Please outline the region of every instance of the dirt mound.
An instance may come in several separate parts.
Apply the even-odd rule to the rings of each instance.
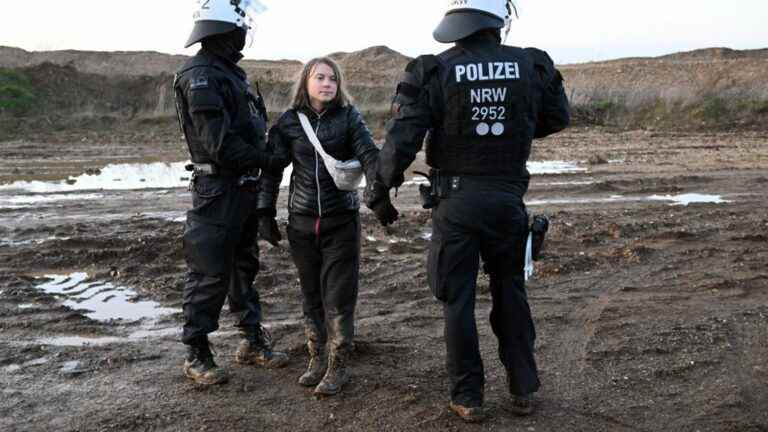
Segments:
[[[705,97],[721,97],[727,99],[750,100],[768,100],[768,57],[760,59],[742,58],[726,59],[714,61],[683,62],[668,60],[642,59],[580,65],[562,66],[572,103],[582,104],[597,100],[613,101],[629,108],[635,108],[642,105],[660,100],[690,104]]]
[[[174,72],[186,60],[187,56],[162,54],[157,52],[108,52],[78,51],[74,50],[29,52],[21,49],[8,47],[0,47],[0,67],[7,68],[25,68],[47,63],[63,66],[70,66],[82,72],[109,76],[130,75],[128,76],[155,75]]]
[[[658,57],[658,59],[688,61],[688,60],[705,61],[739,59],[768,59],[768,49],[742,50],[736,50],[723,47],[717,48],[708,48],[673,54]]]
[[[766,129],[768,121],[768,49],[740,51],[723,48],[712,48],[653,58],[639,58],[561,66],[576,124],[609,126],[630,129]],[[77,51],[29,52],[16,48],[0,47],[0,86],[10,82],[14,87],[0,94],[0,122],[3,131],[0,140],[23,138],[28,124],[39,124],[46,130],[55,131],[63,126],[49,118],[67,116],[74,119],[106,117],[129,120],[155,117],[166,119],[172,129],[175,111],[171,95],[172,74],[186,60],[186,56],[170,55],[153,52],[99,52]],[[396,82],[410,58],[384,46],[376,46],[356,52],[330,54],[346,71],[348,88],[377,135],[381,135]],[[275,115],[289,106],[291,87],[301,68],[301,61],[244,60],[241,65],[259,85],[269,108]],[[18,98],[23,99],[27,109],[8,109],[18,105]],[[40,124],[40,116],[49,119]]]
[[[393,85],[411,58],[404,55],[385,46],[377,46],[351,53],[334,53],[329,56],[339,62],[340,66],[344,69],[350,81],[358,85],[368,86]]]
[[[149,51],[125,52],[103,52],[70,50],[30,52],[17,48],[0,46],[0,68],[24,68],[36,66],[46,63],[62,66],[70,66],[81,72],[102,75],[110,77],[121,76],[150,76],[166,74],[173,74],[189,57],[181,55],[172,55]],[[240,65],[249,72],[255,73],[258,77],[259,72],[265,72],[270,80],[291,81],[301,65],[299,61],[286,60],[280,61],[258,60],[243,60]]]
[[[81,118],[114,117],[124,119],[164,116],[173,111],[172,85],[173,77],[169,74],[111,77],[97,74],[81,72],[71,65],[62,66],[46,62],[39,65],[17,69],[11,72],[0,70],[0,78],[17,77],[15,87],[27,91],[28,97],[18,104],[7,110],[0,110],[0,115],[5,111],[18,120],[41,118],[47,119],[43,125],[50,124],[55,119],[75,120]],[[4,94],[4,99],[14,101],[13,94]]]

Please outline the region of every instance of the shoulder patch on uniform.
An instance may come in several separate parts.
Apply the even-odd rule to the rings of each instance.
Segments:
[[[190,89],[195,90],[208,88],[209,84],[208,78],[206,75],[202,75],[194,78],[190,80]]]

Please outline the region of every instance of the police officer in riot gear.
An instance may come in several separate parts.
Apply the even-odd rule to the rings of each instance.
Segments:
[[[484,375],[474,314],[476,282],[481,258],[489,276],[493,302],[490,322],[499,342],[499,356],[506,370],[511,400],[507,407],[516,414],[525,415],[533,411],[533,395],[540,387],[534,352],[535,331],[524,285],[524,242],[528,234],[528,218],[523,201],[530,179],[526,166],[533,140],[561,131],[569,124],[569,109],[560,74],[545,51],[506,46],[501,43],[501,31],[516,13],[515,4],[507,0],[452,0],[443,20],[434,32],[435,40],[456,45],[437,56],[419,56],[408,65],[393,104],[393,118],[388,124],[377,180],[366,189],[366,201],[384,224],[393,222],[381,209],[389,200],[389,189],[402,185],[404,171],[413,161],[427,136],[427,163],[432,167],[428,207],[432,207],[433,233],[428,256],[428,282],[433,293],[444,305],[447,368],[451,384],[451,409],[467,422],[483,420]]]
[[[186,47],[200,42],[203,48],[183,66],[176,75],[174,86],[178,115],[191,157],[193,209],[188,211],[184,240],[184,251],[189,270],[184,289],[183,306],[185,317],[182,340],[188,347],[188,356],[184,365],[184,373],[197,383],[207,385],[221,383],[227,380],[227,373],[214,362],[207,335],[217,329],[220,312],[228,296],[230,309],[237,317],[242,339],[235,356],[236,362],[271,367],[284,366],[289,361],[285,354],[273,351],[268,333],[261,325],[262,317],[258,292],[251,286],[259,267],[257,238],[259,234],[275,245],[281,238],[274,218],[276,213],[271,191],[262,189],[259,178],[260,170],[274,168],[277,161],[266,150],[266,109],[258,90],[254,94],[243,70],[236,65],[242,56],[252,16],[260,4],[246,0],[199,0],[195,26]]]

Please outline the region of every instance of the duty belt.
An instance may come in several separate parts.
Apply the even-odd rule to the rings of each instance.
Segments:
[[[426,177],[429,181],[429,185],[423,184],[419,186],[419,190],[421,197],[423,208],[428,209],[436,207],[440,199],[448,198],[451,194],[457,192],[462,189],[464,183],[481,180],[493,180],[508,181],[517,177],[523,178],[528,176],[527,170],[524,167],[517,176],[513,173],[500,176],[489,176],[458,174],[448,173],[438,169],[431,169],[429,174],[416,171],[413,173]]]
[[[192,172],[196,176],[211,176],[234,177],[238,177],[242,175],[242,173],[238,173],[234,171],[221,168],[216,166],[216,165],[204,163],[192,163],[185,166],[186,171]]]
[[[239,186],[254,185],[258,185],[261,175],[259,170],[254,169],[253,171],[245,173],[237,173],[233,171],[220,168],[212,164],[202,164],[194,163],[184,166],[187,171],[193,172],[193,180],[190,184],[190,189],[195,177],[206,176],[215,176],[236,179]]]

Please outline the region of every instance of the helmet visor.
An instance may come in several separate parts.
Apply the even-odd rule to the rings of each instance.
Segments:
[[[252,46],[255,32],[257,27],[256,22],[256,17],[267,10],[266,6],[259,0],[240,0],[239,2],[236,0],[232,0],[233,5],[235,8],[236,13],[238,13],[242,19],[240,27],[244,27],[247,31],[247,46]]]

